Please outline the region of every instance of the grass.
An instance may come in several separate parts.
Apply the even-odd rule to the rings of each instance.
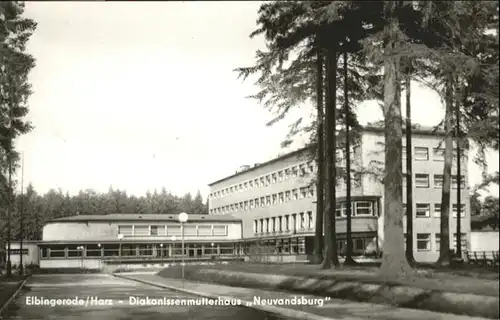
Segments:
[[[432,268],[428,266],[417,267],[417,275],[409,278],[399,279],[389,283],[380,279],[377,273],[378,267],[361,265],[352,267],[340,267],[336,269],[321,270],[318,265],[302,264],[273,264],[251,263],[234,263],[226,265],[196,266],[186,265],[185,270],[185,278],[193,280],[212,283],[223,282],[228,285],[242,286],[247,280],[227,276],[223,271],[230,271],[263,274],[271,274],[290,276],[296,276],[311,279],[330,279],[342,281],[352,281],[388,285],[400,285],[416,287],[423,289],[430,290],[498,296],[498,271],[479,270],[475,267],[468,270],[464,267],[460,269],[442,268]],[[166,278],[181,278],[181,267],[171,267],[161,271],[159,275]],[[213,274],[207,275],[196,271],[206,269],[222,271],[218,280]],[[248,281],[257,283],[259,278],[254,281]]]
[[[15,293],[18,288],[20,284],[26,277],[27,276],[20,276],[14,275],[11,277],[6,277],[5,275],[1,275],[3,276],[0,276],[0,308],[3,307],[10,297]]]

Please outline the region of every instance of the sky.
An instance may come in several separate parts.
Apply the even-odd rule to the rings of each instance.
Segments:
[[[24,155],[24,181],[32,183],[39,193],[59,188],[72,194],[87,188],[105,193],[110,186],[137,195],[163,187],[179,195],[200,190],[206,198],[209,183],[234,173],[242,165],[264,162],[285,151],[279,147],[288,132],[288,127],[297,117],[310,115],[307,105],[295,109],[286,120],[271,127],[265,125],[274,116],[255,101],[245,97],[258,91],[252,81],[238,80],[234,68],[253,65],[256,49],[264,49],[264,38],[249,39],[249,34],[256,29],[258,2],[27,2],[25,16],[33,19],[39,24],[26,49],[37,59],[29,79],[34,92],[29,100],[30,112],[27,118],[36,127],[32,132],[18,139],[17,147]],[[445,113],[438,94],[414,83],[412,120],[423,125],[436,125]],[[357,109],[361,124],[382,119],[382,112],[376,103],[363,103]],[[480,182],[480,170],[471,164],[469,177],[471,185]],[[498,167],[498,154],[489,154],[490,172]],[[302,146],[304,138],[291,145],[292,149]]]

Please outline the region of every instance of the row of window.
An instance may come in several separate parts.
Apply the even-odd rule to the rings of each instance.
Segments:
[[[430,188],[430,178],[429,174],[415,174],[414,184],[416,188]],[[440,174],[434,176],[434,188],[442,188],[443,186],[444,176]],[[452,179],[452,188],[457,189],[458,183],[458,176],[453,174]],[[460,183],[461,189],[465,189],[465,178],[462,174]],[[403,173],[403,184],[406,185],[406,174]]]
[[[414,150],[413,159],[417,161],[428,161],[430,160],[429,153],[429,148],[427,147],[414,147]],[[443,148],[433,148],[432,157],[434,162],[435,161],[444,161],[445,155],[445,149]],[[402,153],[403,158],[405,159],[406,157],[406,147],[403,146]],[[453,149],[453,156],[456,160],[457,150]]]
[[[431,204],[427,203],[417,203],[416,205],[415,216],[423,218],[427,217],[431,217]],[[441,217],[441,203],[434,203],[433,209],[434,217]],[[457,217],[458,208],[458,204],[452,204],[452,217],[455,218]],[[465,210],[466,212],[465,204],[461,204],[460,213],[460,217],[463,218],[465,217]],[[406,215],[406,204],[403,204],[403,214]]]
[[[277,183],[285,181],[289,179],[307,175],[315,172],[315,166],[314,161],[309,161],[270,173],[265,175],[223,188],[223,189],[212,192],[209,196],[212,199],[216,199],[224,197],[234,193],[250,190],[260,187],[265,187]]]
[[[210,209],[209,212],[211,214],[228,214],[230,213],[251,210],[254,208],[264,207],[268,207],[272,205],[276,205],[295,200],[314,197],[315,193],[315,189],[314,186],[309,186],[278,193],[257,198],[246,201],[242,201],[237,203],[223,206],[216,208]]]
[[[374,209],[374,203],[370,201],[356,201],[351,203],[351,216],[374,216],[376,213]],[[336,217],[347,217],[347,203],[336,204]]]
[[[418,233],[416,236],[416,245],[417,251],[429,251],[433,250],[431,243],[431,233]],[[463,232],[461,235],[461,247],[462,251],[467,251],[467,235]],[[440,234],[436,233],[434,237],[434,251],[440,251]],[[453,249],[457,251],[457,238],[456,233],[453,236],[454,240],[453,241]],[[405,242],[406,240],[406,234],[405,236]]]
[[[267,218],[255,219],[254,222],[254,229],[253,227],[254,234],[264,233],[281,232],[285,232],[310,229],[314,228],[313,221],[313,214],[311,211],[299,213]]]
[[[196,225],[188,224],[182,226],[178,224],[173,224],[171,225],[122,225],[118,226],[118,234],[121,234],[126,237],[156,236],[180,236],[183,234],[186,236],[227,236],[227,225],[214,225],[204,224]]]
[[[111,257],[115,256],[140,257],[170,257],[183,255],[182,246],[180,243],[171,243],[167,244],[138,244],[140,245],[125,244],[120,246],[114,245],[84,245],[80,246],[74,245],[45,247],[41,248],[41,258],[58,258],[89,257],[93,258],[98,257]],[[220,244],[184,244],[184,255],[191,257],[219,254],[221,255],[232,254],[242,251],[241,245],[230,243],[224,243]]]
[[[246,252],[247,253],[253,256],[263,255],[282,254],[306,254],[305,238],[292,238],[290,239],[272,239],[264,240],[260,243],[249,243]]]

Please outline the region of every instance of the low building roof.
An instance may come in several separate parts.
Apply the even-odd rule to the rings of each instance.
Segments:
[[[164,221],[178,222],[177,214],[142,214],[120,213],[118,214],[92,215],[78,215],[54,219],[48,222],[77,222],[100,221],[147,221],[166,222]],[[242,220],[229,215],[219,215],[197,214],[193,214],[189,216],[188,222],[200,222],[204,221],[215,222],[240,222]]]

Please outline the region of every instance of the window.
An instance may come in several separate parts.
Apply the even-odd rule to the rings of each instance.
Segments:
[[[198,228],[198,236],[211,236],[212,234],[212,229],[211,225],[199,225]]]
[[[305,227],[305,213],[303,212],[299,214],[300,218],[300,229],[304,229]]]
[[[254,178],[254,186],[256,187],[260,187],[259,180],[257,177],[255,180]]]
[[[260,206],[263,207],[266,205],[265,198],[266,197],[261,197],[260,200]]]
[[[280,181],[280,182],[284,180],[284,175],[283,171],[279,171],[278,174],[278,181]]]
[[[272,227],[272,232],[276,232],[276,219],[274,216],[272,219],[271,217]]]
[[[266,185],[265,182],[265,178],[264,177],[260,177],[259,182],[260,180],[260,186],[263,187]]]
[[[277,181],[277,174],[275,173],[273,174],[272,175],[272,181],[271,179],[272,183],[276,183]]]
[[[180,236],[181,234],[181,226],[179,225],[168,225],[167,228],[167,236]]]
[[[460,238],[461,248],[462,252],[465,251],[467,251],[467,238],[465,233],[461,233]],[[458,234],[454,233],[453,238],[454,239],[453,243],[453,247],[456,252],[457,248],[457,235]]]
[[[315,169],[314,162],[312,161],[311,160],[308,164],[308,169],[310,173],[313,173]]]
[[[294,200],[298,200],[299,196],[299,193],[297,189],[295,189],[292,191],[293,199]]]
[[[254,232],[255,234],[258,233],[258,221],[256,220],[254,220]]]
[[[281,216],[279,217],[278,218],[278,231],[281,232],[282,230],[282,225],[283,221]]]
[[[248,201],[244,201],[244,210],[248,210]]]
[[[416,206],[416,217],[430,217],[430,204],[426,203],[417,203]]]
[[[248,188],[251,189],[253,188],[253,180],[250,180],[248,183]]]
[[[312,185],[310,188],[309,186],[308,195],[310,197],[314,197],[314,188]]]
[[[259,222],[260,229],[260,233],[263,233],[264,231],[264,219],[260,219]]]
[[[271,196],[266,196],[266,205],[269,206],[271,205]]]
[[[307,168],[305,164],[301,164],[299,168],[300,168],[300,175],[303,176],[307,174]]]
[[[407,213],[407,204],[405,203],[402,204],[403,208],[403,215],[404,217]]]
[[[289,169],[285,169],[284,178],[286,180],[288,180],[290,176],[291,172],[291,170]]]
[[[197,229],[196,225],[184,225],[184,235],[187,236],[196,236],[197,234]]]
[[[157,236],[158,234],[158,226],[150,226],[150,235],[153,236]]]
[[[300,198],[302,199],[307,197],[307,188],[303,187],[304,188],[300,188]]]
[[[441,188],[443,187],[444,177],[443,175],[434,175],[434,188]]]
[[[441,205],[440,203],[436,203],[435,205],[434,203],[434,217],[440,217],[441,215]]]
[[[439,253],[440,249],[440,235],[441,234],[437,233],[435,235],[435,251],[438,251]]]
[[[271,228],[270,225],[270,220],[271,219],[267,218],[265,220],[265,229],[266,233],[269,233]]]
[[[147,225],[135,225],[134,228],[134,235],[137,236],[148,236],[150,235],[149,230],[149,226]]]
[[[254,205],[254,200],[253,199],[249,201],[249,209],[253,209]]]
[[[280,193],[278,194],[279,202],[280,204],[284,202],[284,193]]]
[[[213,228],[213,235],[216,236],[226,236],[227,234],[227,230],[226,225],[214,225]]]
[[[133,234],[133,229],[132,225],[121,225],[119,226],[118,227],[118,234],[123,234],[125,236],[132,236]]]
[[[296,166],[292,168],[292,177],[297,177],[298,175],[298,167]]]
[[[265,184],[266,186],[270,185],[271,181],[271,176],[269,175],[268,174],[265,178]]]
[[[372,202],[364,201],[359,201],[355,203],[356,206],[355,211],[355,215],[358,216],[371,216],[373,215]]]
[[[308,228],[311,229],[313,228],[313,213],[310,211],[307,212],[308,221],[309,223]]]
[[[414,152],[415,152],[414,159],[418,161],[425,161],[429,160],[429,149],[425,147],[415,147]]]
[[[354,238],[354,242],[353,249],[356,250],[364,250],[365,248],[364,239],[362,238],[356,238],[355,240]]]
[[[285,231],[289,231],[289,224],[290,220],[289,219],[289,215],[285,215]]]
[[[272,203],[274,206],[277,202],[277,196],[278,195],[274,194],[272,196]]]
[[[285,201],[290,201],[291,199],[291,193],[290,191],[286,191],[285,194]]]
[[[254,201],[256,209],[257,208],[261,205],[260,204],[259,198],[255,198]]]
[[[420,251],[429,251],[430,249],[430,234],[417,234],[417,250]]]
[[[415,177],[415,187],[418,188],[428,188],[429,186],[429,175],[427,174],[416,174]]]
[[[340,217],[345,216],[345,209],[346,211],[345,204],[343,203],[341,204],[337,204],[336,207],[336,217]]]
[[[457,189],[458,183],[458,177],[457,175],[453,175],[452,178],[452,187],[453,189]],[[465,188],[465,178],[464,176],[460,176],[461,179],[460,184],[460,188],[463,189]]]
[[[457,204],[453,204],[452,211],[453,209],[452,216],[453,218],[457,218],[457,211],[458,207]],[[461,204],[460,215],[461,218],[464,218],[465,216],[465,204]]]
[[[433,151],[433,160],[436,161],[444,161],[445,155],[445,149],[443,148],[434,148]]]

